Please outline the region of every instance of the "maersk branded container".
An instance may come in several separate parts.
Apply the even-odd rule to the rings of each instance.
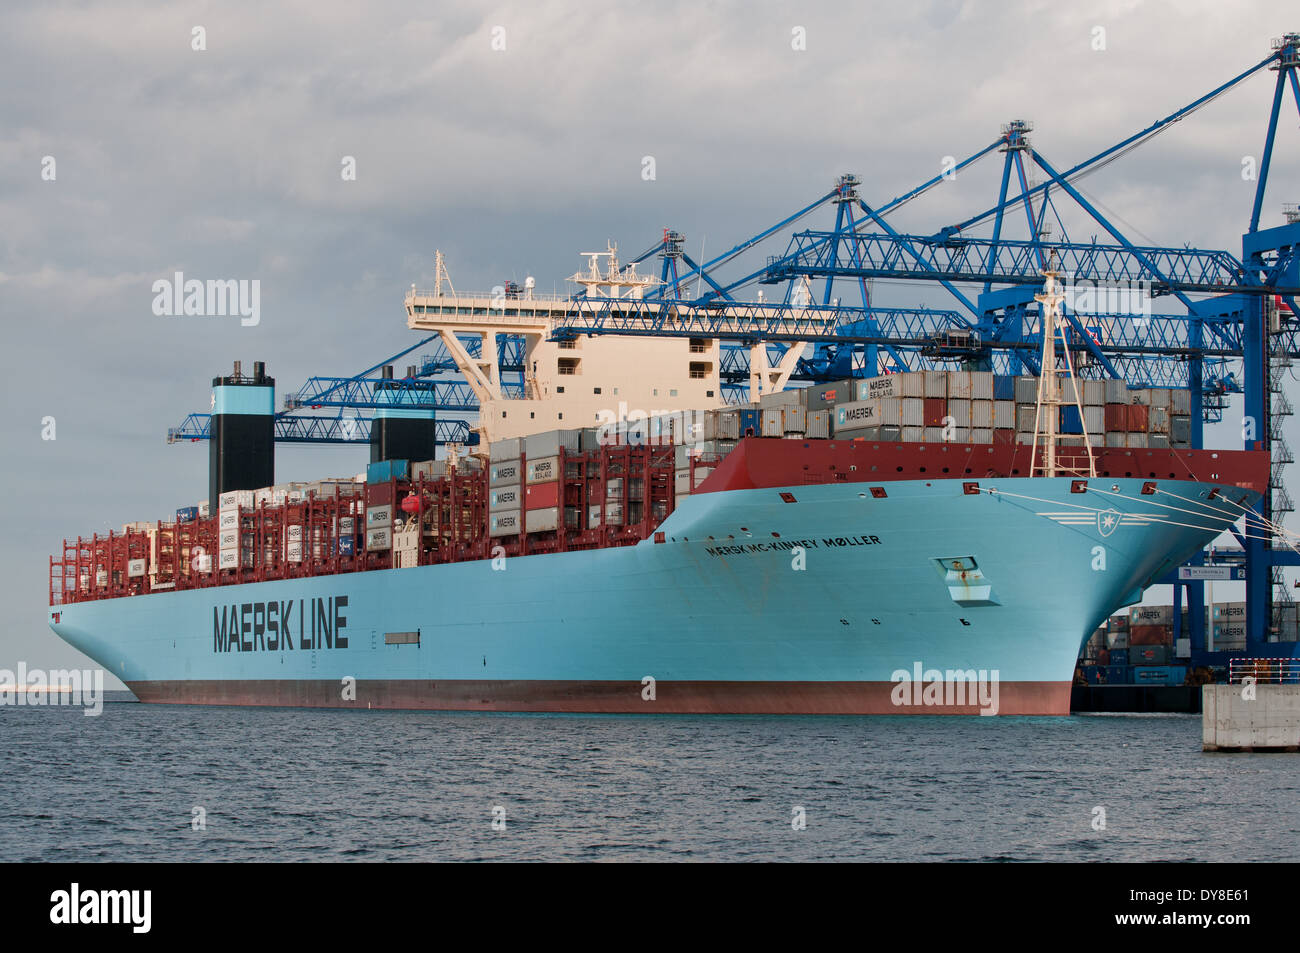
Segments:
[[[489,536],[495,538],[506,536],[518,535],[521,531],[521,511],[517,509],[489,513]]]
[[[924,385],[923,381],[918,389],[921,393],[911,394],[905,394],[902,379],[907,375],[887,375],[860,379],[857,382],[855,400],[861,401],[908,396],[924,396]]]
[[[489,510],[495,511],[518,510],[524,497],[518,484],[491,490],[489,494]]]
[[[366,535],[366,548],[368,552],[386,551],[392,548],[392,533],[390,525],[368,529]]]
[[[1142,605],[1133,607],[1129,613],[1129,623],[1130,627],[1137,625],[1171,625],[1173,621],[1173,607],[1169,605]]]
[[[559,456],[554,456],[537,459],[530,456],[526,463],[526,481],[529,485],[543,483],[551,483],[559,480],[560,476]]]
[[[489,485],[492,487],[516,485],[520,482],[521,465],[518,458],[507,462],[492,463],[489,468]]]
[[[843,431],[879,426],[882,424],[881,401],[870,400],[839,404],[834,408],[835,432],[837,436]]]
[[[1239,621],[1244,623],[1246,616],[1246,602],[1234,602],[1232,603],[1217,603],[1213,605],[1212,619],[1216,623],[1220,622]]]

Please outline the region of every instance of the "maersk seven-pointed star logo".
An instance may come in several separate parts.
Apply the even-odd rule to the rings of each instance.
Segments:
[[[1111,508],[1097,513],[1097,527],[1100,534],[1104,537],[1111,535],[1120,523],[1121,516],[1115,509]]]

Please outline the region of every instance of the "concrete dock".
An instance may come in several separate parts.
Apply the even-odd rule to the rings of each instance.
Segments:
[[[1300,684],[1234,683],[1202,686],[1203,751],[1240,752],[1300,752]]]

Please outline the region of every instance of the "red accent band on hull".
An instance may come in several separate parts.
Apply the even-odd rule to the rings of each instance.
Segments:
[[[696,493],[834,483],[883,483],[901,480],[971,480],[1030,476],[1034,457],[1030,446],[932,442],[914,443],[863,440],[751,438],[743,440],[696,489]],[[1270,478],[1270,457],[1267,451],[1222,451],[1179,449],[1126,449],[1094,447],[1097,479],[1117,477],[1218,483],[1264,493]],[[1068,465],[1087,467],[1082,448],[1068,447],[1057,450]],[[1043,460],[1041,447],[1036,459]]]
[[[342,684],[336,680],[177,680],[127,683],[141,702],[171,704],[527,712],[685,714],[979,715],[979,705],[894,705],[895,682],[657,682],[655,701],[643,700],[641,683],[613,682],[447,680],[357,680],[355,701],[342,701]],[[1002,681],[998,686],[998,715],[1069,715],[1071,682]]]

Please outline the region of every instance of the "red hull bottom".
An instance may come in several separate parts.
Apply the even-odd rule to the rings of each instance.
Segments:
[[[509,680],[357,680],[354,700],[342,700],[343,688],[339,680],[178,680],[127,683],[141,702],[169,704],[528,712],[682,714],[979,715],[979,705],[895,705],[895,682],[658,682],[654,700],[643,700],[641,683]],[[1000,682],[997,715],[1069,715],[1071,682]]]

